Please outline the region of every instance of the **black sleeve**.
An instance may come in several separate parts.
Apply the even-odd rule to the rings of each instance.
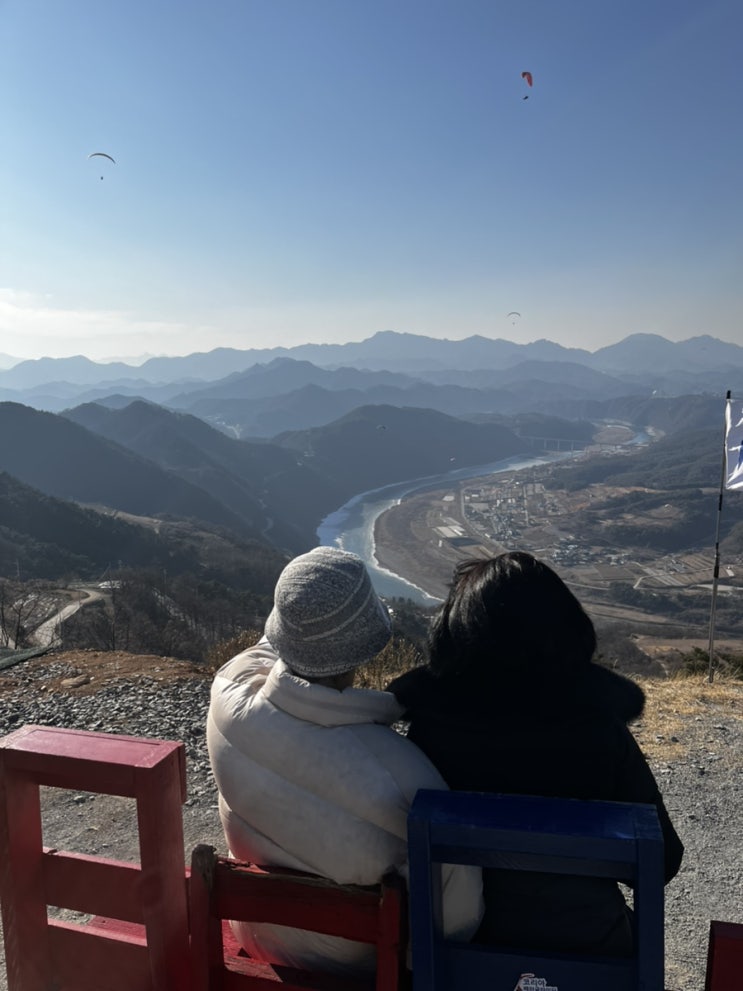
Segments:
[[[590,663],[582,674],[576,689],[576,694],[581,701],[604,710],[625,723],[629,723],[642,715],[645,703],[645,694],[641,687],[631,679],[597,663]]]
[[[664,841],[664,863],[666,884],[677,874],[681,864],[684,847],[671,821],[654,777],[644,755],[630,731],[623,727],[624,745],[624,758],[620,770],[620,778],[618,782],[619,800],[623,801],[653,804],[657,810]]]
[[[420,702],[421,695],[425,693],[428,680],[428,672],[426,666],[419,666],[404,673],[391,681],[386,687],[386,691],[393,693],[405,711],[404,718],[409,717],[412,709]]]

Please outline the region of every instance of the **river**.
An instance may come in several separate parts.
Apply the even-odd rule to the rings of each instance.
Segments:
[[[442,474],[400,482],[358,494],[323,520],[316,531],[319,545],[339,547],[357,554],[365,561],[377,593],[389,597],[405,597],[425,606],[435,605],[440,601],[404,578],[380,567],[376,559],[374,533],[376,520],[384,511],[400,503],[403,497],[413,492],[442,488],[463,480],[495,474],[501,472],[518,470],[574,456],[573,452],[553,453],[527,458],[515,457],[487,464],[458,469]]]

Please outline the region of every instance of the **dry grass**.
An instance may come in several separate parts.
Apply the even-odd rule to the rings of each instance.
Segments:
[[[117,681],[133,681],[145,677],[165,684],[182,679],[208,677],[208,672],[204,666],[189,661],[156,655],[142,655],[119,651],[102,651],[91,649],[53,652],[32,658],[0,672],[0,696],[24,684],[30,675],[32,678],[36,669],[46,669],[50,664],[60,669],[58,673],[49,677],[38,686],[38,690],[52,692],[73,692],[78,695],[92,695],[107,684]]]
[[[258,643],[262,636],[262,632],[254,627],[243,631],[228,640],[221,641],[213,646],[208,652],[206,662],[206,669],[212,677],[221,666],[239,653]]]
[[[743,682],[717,676],[711,685],[706,675],[691,675],[660,679],[637,679],[646,694],[644,717],[632,726],[633,731],[649,758],[669,760],[681,757],[692,748],[709,739],[710,726],[727,723],[743,726]]]
[[[400,641],[393,639],[370,663],[358,669],[354,683],[356,687],[368,688],[383,690],[390,681],[411,668],[421,664],[424,659],[418,650],[406,641]]]

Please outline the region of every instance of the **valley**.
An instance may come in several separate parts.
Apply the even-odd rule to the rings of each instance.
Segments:
[[[651,587],[695,588],[712,579],[713,551],[657,557],[638,547],[615,552],[583,540],[572,524],[575,493],[551,492],[546,499],[542,482],[523,482],[504,473],[475,486],[461,484],[456,488],[415,494],[390,509],[377,521],[376,550],[380,564],[392,571],[397,571],[438,598],[445,594],[446,584],[456,563],[467,558],[490,555],[513,549],[527,550],[551,564],[588,601],[592,592],[606,592],[614,581],[626,583],[634,588]],[[497,530],[488,526],[494,517],[503,525]],[[622,494],[622,489],[605,489],[607,496]],[[484,507],[496,507],[497,514]],[[732,578],[734,568],[726,569]]]
[[[673,635],[704,640],[708,635],[714,559],[714,546],[664,553],[646,545],[647,528],[660,532],[680,522],[681,509],[672,502],[660,502],[655,508],[617,512],[616,506],[638,491],[648,492],[638,487],[596,483],[581,489],[556,488],[552,483],[555,465],[544,465],[465,481],[438,490],[413,493],[378,518],[375,532],[376,554],[380,566],[401,575],[438,598],[444,597],[455,566],[467,558],[493,555],[511,549],[527,550],[549,563],[571,587],[597,622],[620,624],[665,636]],[[735,624],[734,617],[743,589],[743,556],[729,554],[721,560],[718,594],[720,632]],[[627,538],[619,545],[613,537],[620,524]],[[717,498],[713,487],[706,493],[712,503]],[[586,458],[603,457],[599,451],[587,452]]]
[[[287,559],[313,545],[324,521],[366,494],[426,483],[375,521],[379,567],[409,581],[389,581],[388,597],[408,596],[425,605],[445,596],[454,566],[463,558],[523,547],[548,561],[570,583],[597,621],[634,633],[705,639],[709,623],[723,405],[718,381],[743,372],[743,350],[706,337],[675,344],[650,335],[634,335],[593,355],[564,350],[544,342],[523,347],[484,339],[447,341],[390,333],[332,351],[229,355],[233,375],[216,363],[220,355],[190,356],[188,382],[180,358],[157,363],[157,395],[143,378],[121,386],[118,368],[23,363],[0,377],[15,399],[0,403],[0,562],[6,614],[0,620],[5,649],[30,649],[59,635],[58,610],[65,610],[64,636],[73,646],[127,643],[130,648],[201,659],[215,641],[265,618],[277,576]],[[720,638],[741,633],[738,605],[743,554],[743,501],[728,500],[720,532],[721,562],[717,624]],[[20,388],[39,389],[63,374],[72,376],[57,404],[22,405]],[[81,610],[76,583],[98,584],[112,575],[126,579],[119,595],[104,589]],[[371,561],[373,513],[356,552]],[[492,476],[475,475],[484,466],[510,466]]]

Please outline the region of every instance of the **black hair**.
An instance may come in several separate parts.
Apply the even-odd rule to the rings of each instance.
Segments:
[[[508,552],[489,558],[467,560],[456,567],[448,596],[434,619],[429,640],[429,669],[439,677],[470,674],[478,678],[501,677],[510,673],[520,677],[532,673],[558,676],[590,662],[596,648],[596,637],[593,624],[574,595],[551,568],[527,552]]]

